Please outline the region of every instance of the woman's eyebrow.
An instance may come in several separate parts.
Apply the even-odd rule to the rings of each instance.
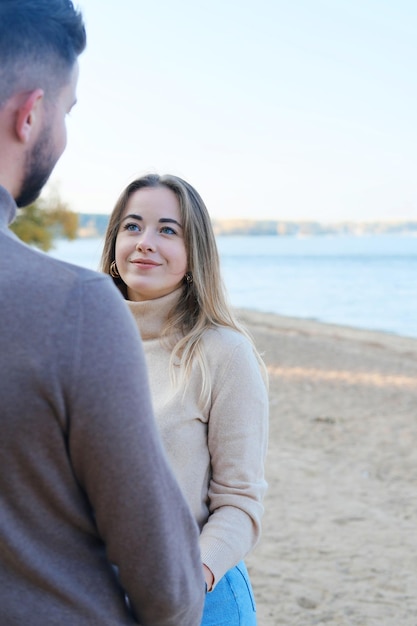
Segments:
[[[160,218],[157,223],[171,223],[175,224],[181,228],[182,228],[182,226],[178,221],[173,218]],[[137,214],[129,214],[123,218],[122,222],[128,219],[133,219],[137,221],[143,221],[143,217]]]
[[[182,226],[179,222],[172,218],[162,218],[157,221],[160,223],[173,223],[177,225],[181,228],[182,228]]]
[[[130,214],[126,216],[125,216],[122,221],[125,221],[127,219],[134,219],[138,221],[143,221],[143,220],[142,216],[135,214]]]

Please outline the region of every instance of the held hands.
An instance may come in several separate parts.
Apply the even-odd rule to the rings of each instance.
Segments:
[[[203,572],[205,580],[207,587],[207,591],[211,591],[214,581],[214,576],[210,569],[203,563]]]

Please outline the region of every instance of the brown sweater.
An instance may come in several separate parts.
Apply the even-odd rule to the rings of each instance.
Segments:
[[[198,542],[198,528],[167,464],[152,413],[144,357],[136,328],[122,298],[106,276],[56,261],[22,244],[6,227],[17,209],[10,195],[0,186],[0,625],[5,626],[118,626],[136,624],[147,626],[198,626],[204,601],[204,586]],[[126,608],[124,589],[128,595],[137,618]],[[118,581],[112,563],[118,567]]]
[[[160,341],[161,331],[169,311],[181,293],[177,291],[164,297],[144,302],[128,302],[142,336],[156,418],[171,465],[201,530],[200,543],[203,562],[212,570],[216,584],[226,571],[243,559],[256,543],[261,533],[262,500],[266,487],[264,476],[264,465],[267,443],[268,419],[268,400],[266,388],[251,345],[241,333],[223,327],[207,330],[203,339],[204,351],[212,377],[212,390],[210,406],[203,412],[197,404],[202,383],[200,368],[194,367],[186,395],[180,390],[173,392],[170,382],[168,365],[170,353]]]

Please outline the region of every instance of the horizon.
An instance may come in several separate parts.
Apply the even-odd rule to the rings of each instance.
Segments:
[[[393,237],[417,237],[417,221],[370,221],[354,222],[350,221],[332,222],[327,222],[311,220],[305,221],[235,219],[220,219],[211,219],[215,236],[286,237],[321,237],[325,236],[372,237],[384,236]],[[107,230],[109,214],[78,213],[78,220],[77,237],[84,238],[103,238]]]
[[[413,219],[389,219],[359,220],[346,219],[332,220],[328,219],[324,220],[311,218],[306,219],[262,218],[257,219],[253,218],[229,217],[213,217],[210,219],[214,222],[255,224],[258,223],[266,223],[270,222],[279,224],[280,223],[292,223],[296,224],[301,223],[315,223],[323,225],[357,225],[376,224],[387,225],[389,224],[394,225],[417,224],[417,216]],[[110,217],[110,213],[99,213],[79,211],[80,212],[75,211],[77,215],[101,217]]]

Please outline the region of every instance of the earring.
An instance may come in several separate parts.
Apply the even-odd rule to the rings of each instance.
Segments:
[[[185,277],[184,277],[187,284],[189,287],[193,282],[193,277],[192,272],[186,272]]]
[[[110,275],[114,278],[116,278],[120,277],[116,263],[115,259],[110,265],[109,271]]]

